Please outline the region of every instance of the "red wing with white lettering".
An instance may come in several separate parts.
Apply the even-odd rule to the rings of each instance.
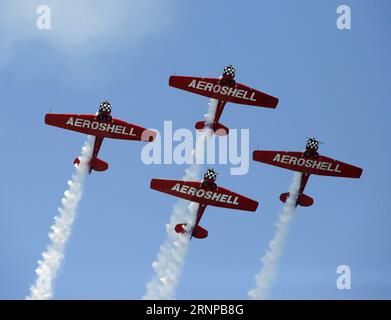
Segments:
[[[151,189],[163,192],[177,197],[207,205],[249,211],[255,211],[258,206],[258,202],[221,187],[217,187],[217,189],[203,188],[199,182],[175,180],[155,179],[151,179]]]
[[[117,119],[113,119],[109,122],[98,120],[95,115],[62,114],[61,114],[45,114],[45,121],[46,124],[86,134],[108,138],[129,140],[148,141],[153,141],[156,135],[156,133],[139,126]]]
[[[340,177],[355,178],[360,178],[363,169],[325,156],[320,156],[316,159],[312,158],[306,158],[302,152],[267,151],[254,151],[253,156],[253,160],[276,166],[295,171],[311,174]]]
[[[278,98],[274,97],[252,88],[239,83],[232,86],[224,85],[220,83],[220,79],[212,78],[191,77],[183,76],[171,76],[169,79],[169,85],[173,87],[219,100],[235,103],[249,105],[272,108],[276,107],[278,103]]]
[[[219,199],[211,199],[207,200],[207,204],[213,206],[222,207],[247,211],[256,211],[258,206],[258,202],[254,200],[234,192],[229,190],[222,187],[217,187],[216,192],[222,195]]]
[[[150,185],[151,189],[152,189],[172,195],[181,198],[191,201],[193,201],[193,196],[186,193],[180,192],[181,186],[185,185],[189,188],[191,182],[187,182],[180,180],[176,180],[156,179],[152,179]],[[198,187],[199,187],[200,183],[197,183]],[[179,185],[179,191],[178,189],[177,185],[178,187]]]

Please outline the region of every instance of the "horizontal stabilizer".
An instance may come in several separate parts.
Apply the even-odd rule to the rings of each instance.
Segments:
[[[307,195],[303,194],[299,195],[299,196],[297,200],[297,204],[304,207],[308,207],[312,205],[314,202],[313,198],[312,198]]]
[[[310,197],[308,195],[302,194],[298,196],[297,200],[296,205],[299,205],[305,207],[311,206],[314,202],[314,200]],[[280,200],[285,203],[287,200],[289,196],[289,192],[285,193],[282,193],[280,196]]]
[[[207,237],[208,235],[208,231],[200,226],[196,226],[194,229],[192,234],[193,236],[194,237],[198,239],[203,239]]]
[[[217,136],[224,136],[228,134],[229,132],[229,128],[228,128],[223,125],[219,123],[214,123],[216,124],[212,124],[210,127],[214,132]],[[198,130],[203,130],[206,126],[206,125],[205,121],[200,121],[195,124],[195,128]]]
[[[108,163],[98,158],[97,158],[92,162],[90,164],[91,169],[95,170],[96,171],[104,171],[108,169]]]
[[[229,129],[223,125],[219,123],[214,123],[216,124],[213,124],[212,128],[217,136],[223,136],[228,135],[229,131]]]
[[[208,235],[208,231],[200,226],[197,226],[193,229],[192,236],[199,239],[203,239],[207,237]],[[175,227],[175,231],[178,233],[183,234],[187,232],[186,227],[186,223],[182,223],[184,224],[177,224]]]
[[[206,125],[205,121],[200,121],[195,124],[195,128],[198,130],[202,130],[204,129]]]
[[[186,225],[185,223],[183,224],[177,224],[175,227],[175,231],[178,233],[186,233],[185,227]]]
[[[280,200],[284,203],[286,202],[289,196],[289,192],[285,193],[282,193],[280,196]]]

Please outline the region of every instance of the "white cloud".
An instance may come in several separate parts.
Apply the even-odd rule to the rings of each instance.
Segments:
[[[117,50],[137,46],[143,38],[167,28],[173,16],[174,0],[163,1],[149,0],[118,0],[114,1],[102,0],[3,0],[0,15],[0,66],[10,61],[18,46],[26,43],[49,46],[54,50],[67,55],[68,59],[84,57],[88,57],[91,53]],[[38,30],[35,23],[38,17],[37,8],[42,4],[50,6],[51,12],[51,30]]]

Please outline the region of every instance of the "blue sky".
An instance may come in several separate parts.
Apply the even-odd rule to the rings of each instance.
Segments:
[[[388,197],[390,176],[389,161],[389,140],[390,48],[391,7],[388,1],[199,1],[146,1],[141,5],[134,1],[69,1],[45,1],[52,9],[52,31],[42,31],[35,28],[36,10],[41,1],[1,1],[0,26],[0,82],[2,90],[0,137],[2,143],[0,197],[0,299],[23,299],[28,293],[40,255],[47,245],[49,229],[73,171],[72,161],[79,153],[86,136],[44,125],[44,115],[51,109],[59,113],[95,113],[101,100],[106,99],[112,101],[114,117],[147,127],[162,129],[164,120],[173,120],[174,129],[192,128],[207,110],[208,99],[168,87],[168,78],[171,74],[205,76],[218,76],[226,64],[234,64],[238,81],[278,97],[281,101],[275,110],[228,104],[220,121],[229,128],[250,128],[250,149],[302,150],[307,136],[315,136],[325,142],[319,151],[328,156],[362,167],[365,172],[360,180],[312,176],[305,192],[316,200],[312,207],[298,209],[288,237],[271,299],[391,299],[391,218]],[[106,139],[99,156],[110,164],[109,170],[88,177],[72,236],[68,245],[65,262],[56,282],[55,297],[59,299],[140,299],[145,292],[145,284],[154,275],[151,264],[166,236],[165,227],[177,199],[148,189],[152,177],[177,179],[183,177],[185,165],[144,165],[139,157],[144,143]],[[254,277],[261,265],[259,261],[275,231],[274,223],[282,206],[278,199],[279,194],[288,190],[293,172],[251,162],[249,174],[242,176],[229,176],[229,167],[216,165],[221,185],[258,200],[260,205],[256,214],[208,207],[201,224],[210,231],[207,240],[192,241],[177,293],[178,299],[247,299],[247,291],[254,286]],[[349,4],[352,11],[352,29],[344,32],[336,28],[336,7],[341,4]],[[336,289],[336,268],[342,264],[350,265],[352,290]]]

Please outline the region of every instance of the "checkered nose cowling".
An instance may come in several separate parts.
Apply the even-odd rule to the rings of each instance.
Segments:
[[[208,169],[205,173],[204,175],[204,179],[212,180],[215,181],[217,177],[217,175],[215,171],[211,169]]]
[[[314,139],[310,139],[307,141],[306,148],[309,149],[313,149],[317,150],[319,145],[319,142]]]
[[[101,102],[99,109],[100,112],[104,112],[111,113],[111,104],[107,101],[103,101],[105,102]]]
[[[223,75],[224,74],[226,76],[235,77],[235,68],[231,65],[227,66],[224,69]]]

